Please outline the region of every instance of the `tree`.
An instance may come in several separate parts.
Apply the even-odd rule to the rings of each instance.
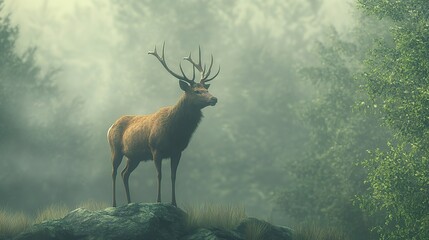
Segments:
[[[362,39],[354,38],[348,41],[341,39],[335,31],[331,31],[330,41],[318,44],[318,65],[302,68],[302,77],[316,86],[318,90],[313,101],[297,106],[300,116],[300,120],[307,129],[310,137],[307,142],[303,154],[288,166],[288,173],[295,185],[287,187],[279,196],[278,203],[285,213],[299,223],[312,222],[338,227],[349,233],[352,239],[369,239],[373,237],[370,230],[374,220],[367,217],[354,203],[355,195],[365,193],[364,180],[367,172],[358,164],[369,156],[366,150],[382,144],[388,134],[384,129],[379,127],[379,122],[376,116],[367,112],[355,103],[364,101],[366,97],[360,88],[361,80],[355,77],[361,67],[362,49],[365,44],[361,44]]]
[[[74,193],[69,193],[69,189],[79,184],[79,180],[67,179],[67,174],[83,171],[76,166],[86,160],[84,153],[88,152],[89,147],[84,140],[89,137],[88,131],[73,118],[79,105],[79,101],[68,101],[61,98],[60,90],[55,85],[56,69],[52,69],[44,75],[35,60],[36,48],[29,48],[22,55],[18,54],[15,46],[19,36],[19,30],[17,26],[13,26],[8,15],[0,18],[0,151],[1,155],[0,168],[0,186],[1,204],[22,210],[34,210],[35,206],[39,207],[49,204],[49,200],[58,201],[68,195],[67,201],[72,201]],[[29,199],[28,194],[35,189],[40,190]],[[66,174],[62,173],[60,178],[59,169],[67,168]],[[3,1],[0,1],[0,12],[2,11]],[[15,177],[19,173],[19,180]],[[51,180],[53,175],[56,181]]]
[[[358,0],[359,5],[367,14],[376,16],[382,19],[389,19],[392,23],[389,37],[380,39],[378,44],[374,46],[366,60],[363,78],[365,82],[366,89],[372,100],[371,104],[378,106],[377,110],[381,113],[384,124],[394,131],[394,136],[389,142],[389,149],[374,151],[372,156],[364,164],[369,172],[367,180],[369,187],[369,194],[361,198],[362,208],[372,213],[383,214],[385,222],[377,227],[384,239],[429,239],[429,163],[428,159],[429,153],[428,145],[429,141],[429,30],[428,20],[429,14],[429,2],[424,0],[408,1],[380,1]]]
[[[15,44],[18,37],[18,27],[11,25],[9,15],[5,17],[0,17],[0,143],[22,143],[28,140],[24,135],[25,126],[28,126],[32,122],[40,121],[37,117],[37,110],[47,109],[46,98],[53,95],[56,90],[51,80],[52,72],[42,77],[40,73],[40,68],[36,65],[34,60],[35,48],[27,49],[22,56],[16,54]],[[3,1],[0,1],[0,12],[2,8]]]

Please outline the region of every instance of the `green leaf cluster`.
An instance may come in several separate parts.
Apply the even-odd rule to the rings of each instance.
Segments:
[[[376,150],[364,164],[368,171],[369,194],[361,199],[362,208],[374,214],[383,214],[385,221],[377,227],[384,239],[429,239],[429,170],[428,155],[429,129],[429,1],[373,1],[359,0],[360,7],[368,14],[391,20],[390,37],[386,38],[381,38],[371,51],[365,62],[363,77],[366,89],[374,104],[378,105],[384,124],[394,131],[394,136],[389,142],[387,150]]]

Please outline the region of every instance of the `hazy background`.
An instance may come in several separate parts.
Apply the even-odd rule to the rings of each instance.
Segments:
[[[274,199],[279,192],[299,183],[290,181],[287,172],[290,163],[302,157],[309,135],[298,119],[296,109],[300,103],[312,100],[317,93],[317,87],[299,77],[298,70],[315,62],[315,47],[318,40],[328,38],[333,27],[341,35],[346,35],[353,24],[352,1],[338,0],[308,0],[208,1],[186,0],[179,1],[59,0],[5,0],[2,16],[10,13],[11,24],[20,28],[14,52],[27,55],[29,49],[36,48],[33,57],[37,76],[45,77],[53,71],[54,75],[36,83],[34,89],[24,90],[26,83],[9,91],[15,102],[3,106],[10,119],[0,145],[0,206],[32,213],[45,206],[59,202],[74,205],[89,199],[111,203],[111,163],[106,131],[116,119],[125,114],[146,114],[156,111],[160,107],[174,104],[182,93],[177,83],[148,52],[165,41],[167,62],[176,71],[179,61],[191,51],[195,54],[200,44],[206,63],[212,52],[215,60],[214,68],[221,64],[221,73],[213,82],[210,92],[220,100],[216,106],[204,109],[204,118],[183,155],[178,171],[177,193],[178,205],[209,202],[235,204],[244,204],[249,215],[269,219],[282,224],[289,224],[289,218],[278,211]],[[154,202],[156,191],[155,169],[152,162],[145,162],[134,171],[130,179],[132,201]],[[163,202],[170,201],[169,164],[163,163]],[[119,205],[126,202],[122,180],[117,178]]]

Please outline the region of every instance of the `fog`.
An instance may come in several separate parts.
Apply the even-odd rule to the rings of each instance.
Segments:
[[[178,1],[96,0],[91,1],[25,0],[5,0],[1,16],[10,15],[11,24],[20,28],[14,51],[19,55],[28,54],[28,49],[35,48],[34,63],[39,68],[36,75],[42,78],[55,71],[51,78],[37,83],[38,87],[48,85],[46,92],[32,100],[33,91],[14,87],[10,93],[15,102],[0,106],[10,112],[13,125],[2,138],[0,149],[0,206],[32,213],[50,204],[64,203],[72,206],[90,199],[111,203],[111,167],[110,152],[106,137],[107,130],[116,119],[123,115],[152,113],[161,107],[175,104],[182,92],[176,79],[169,75],[155,58],[147,53],[165,42],[167,63],[177,72],[180,60],[189,75],[192,68],[181,60],[191,52],[195,55],[201,45],[204,62],[210,62],[210,54],[214,55],[214,68],[221,66],[221,74],[211,83],[210,92],[220,100],[216,106],[203,109],[204,117],[183,154],[178,170],[177,189],[178,205],[206,203],[243,204],[249,215],[288,224],[288,217],[277,212],[274,197],[276,193],[293,184],[285,173],[291,161],[295,161],[305,149],[304,145],[309,134],[299,125],[294,108],[300,103],[313,100],[317,87],[299,77],[298,70],[315,62],[315,48],[317,41],[323,40],[333,28],[340,34],[346,34],[353,26],[352,1],[336,0],[207,1],[187,0]],[[141,202],[154,202],[156,198],[156,181],[155,168],[152,162],[144,162],[130,175],[131,200]],[[163,202],[170,202],[169,161],[163,160]],[[122,181],[118,176],[117,183],[118,204],[126,204]]]

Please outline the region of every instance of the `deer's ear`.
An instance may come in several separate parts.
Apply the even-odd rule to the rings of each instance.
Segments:
[[[190,85],[187,83],[183,81],[179,81],[179,85],[182,90],[186,92],[190,90]]]
[[[211,84],[204,84],[204,88],[209,89],[210,85]]]

